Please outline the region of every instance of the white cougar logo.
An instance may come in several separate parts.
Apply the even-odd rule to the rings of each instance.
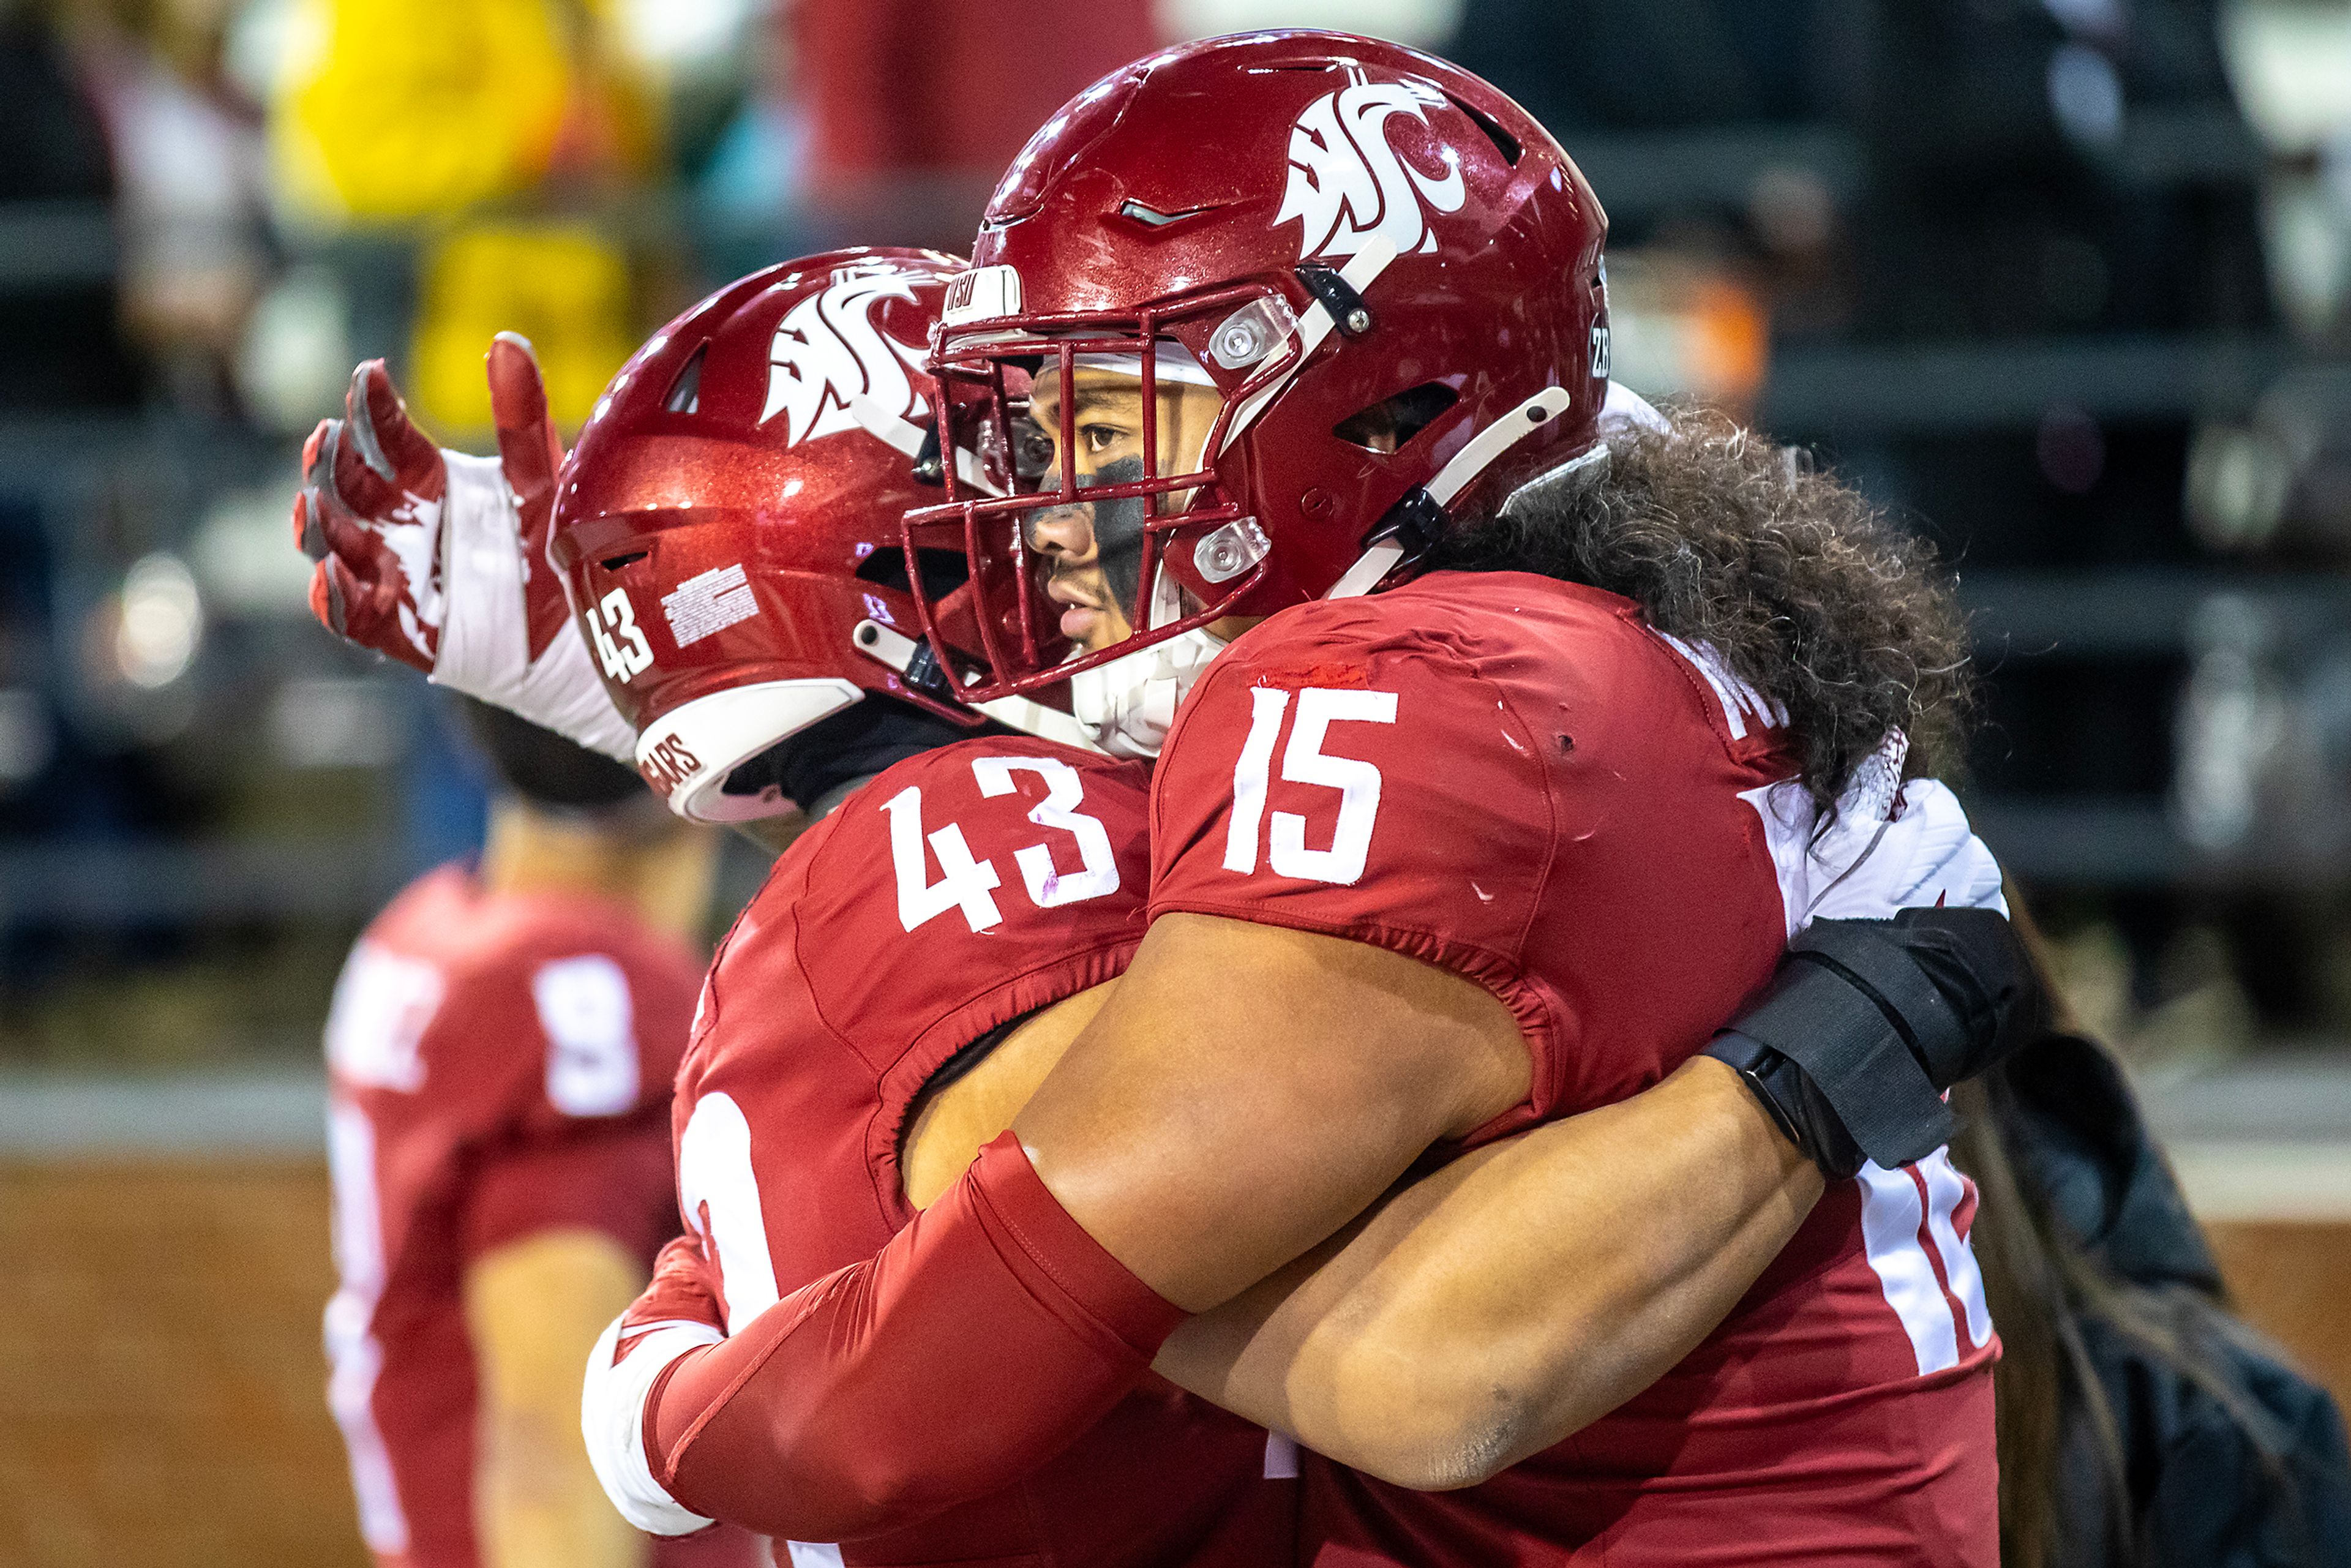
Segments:
[[[1446,214],[1459,211],[1467,198],[1462,173],[1447,149],[1446,172],[1434,178],[1405,163],[1387,141],[1385,122],[1393,115],[1408,114],[1426,123],[1425,105],[1445,101],[1440,95],[1404,84],[1358,81],[1318,99],[1301,112],[1290,135],[1289,180],[1276,224],[1296,217],[1304,221],[1300,258],[1353,256],[1376,235],[1389,239],[1399,255],[1436,249],[1421,203]]]
[[[912,283],[893,276],[843,271],[821,292],[801,300],[781,319],[770,345],[771,371],[760,424],[782,412],[787,419],[787,444],[864,426],[850,407],[850,399],[862,397],[898,418],[919,416],[926,406],[906,372],[918,361],[921,353],[883,333],[872,319],[873,308],[883,299],[914,300]]]

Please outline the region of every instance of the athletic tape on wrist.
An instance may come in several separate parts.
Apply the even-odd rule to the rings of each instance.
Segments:
[[[1799,956],[1780,988],[1734,1025],[1736,1030],[1771,1048],[1801,1067],[1861,1151],[1887,1169],[1922,1157],[1950,1138],[1957,1121],[1906,1040],[1889,1030],[1893,1012],[1844,972],[1808,956]]]
[[[725,1336],[710,1324],[669,1322],[643,1332],[627,1357],[615,1365],[612,1358],[625,1322],[625,1315],[610,1324],[590,1352],[582,1389],[582,1429],[592,1468],[609,1500],[628,1523],[648,1533],[669,1536],[687,1534],[706,1527],[714,1521],[684,1507],[653,1476],[643,1446],[643,1410],[652,1385],[673,1361],[696,1348],[719,1343]]]
[[[442,511],[441,562],[446,601],[432,682],[493,704],[625,764],[632,764],[635,737],[601,685],[577,623],[569,620],[535,664],[529,659],[523,560],[517,505],[497,460],[446,452],[447,486]]]

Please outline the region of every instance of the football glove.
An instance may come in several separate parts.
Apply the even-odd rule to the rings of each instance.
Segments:
[[[609,1326],[590,1352],[582,1389],[582,1429],[592,1468],[614,1508],[634,1527],[655,1535],[681,1535],[705,1528],[713,1521],[682,1506],[653,1475],[643,1446],[643,1407],[655,1382],[671,1363],[691,1351],[726,1338],[719,1304],[705,1281],[705,1258],[698,1239],[686,1234],[671,1240],[657,1257],[653,1279],[635,1302]]]
[[[549,417],[543,382],[528,342],[501,332],[488,351],[487,371],[499,455],[495,460],[437,448],[411,420],[381,360],[365,361],[354,373],[342,419],[321,422],[304,447],[304,484],[292,516],[298,544],[315,563],[309,604],[320,622],[348,641],[412,664],[436,683],[503,707],[615,759],[632,763],[635,737],[607,695],[546,549],[562,450]]]

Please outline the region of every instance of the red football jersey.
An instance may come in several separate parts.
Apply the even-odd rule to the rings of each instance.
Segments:
[[[1784,717],[1708,653],[1656,635],[1626,599],[1530,574],[1438,573],[1382,594],[1289,610],[1236,642],[1190,693],[1163,754],[1154,791],[1152,915],[1183,909],[1366,940],[1454,969],[1488,986],[1520,1019],[1533,1060],[1531,1098],[1474,1141],[1625,1098],[1653,1084],[1699,1049],[1771,976],[1790,928],[1764,796],[1792,770],[1780,744]],[[1388,1487],[1308,1456],[1302,1490],[1308,1556],[1318,1563],[1813,1563],[1827,1558],[1987,1565],[1997,1561],[1990,1365],[1997,1351],[1966,1237],[1974,1195],[1940,1153],[1917,1166],[1835,1184],[1782,1256],[1710,1338],[1655,1385],[1600,1422],[1478,1489],[1427,1495]]]
[[[705,988],[674,1103],[680,1207],[716,1270],[729,1327],[739,1328],[781,1296],[875,1253],[915,1216],[902,1192],[899,1145],[916,1092],[964,1047],[1052,1003],[1117,977],[1141,938],[1147,877],[1145,768],[1027,737],[998,737],[946,746],[897,765],[850,797],[791,847],[723,944]],[[911,1563],[1262,1565],[1290,1559],[1295,1533],[1294,1447],[1153,1378],[1082,1440],[1019,1486],[905,1529],[840,1545],[795,1543],[795,1563]]]
[[[628,910],[590,899],[489,894],[454,865],[428,873],[403,892],[362,934],[339,980],[325,1037],[329,1070],[329,1129],[340,1287],[326,1313],[330,1404],[346,1437],[364,1538],[385,1568],[471,1568],[476,1561],[473,1496],[476,1385],[460,1287],[466,1265],[498,1246],[549,1228],[583,1227],[605,1232],[647,1261],[674,1226],[667,1107],[700,977],[699,960],[684,944],[648,931]],[[750,1539],[730,1533],[663,1547],[663,1567],[752,1562]]]

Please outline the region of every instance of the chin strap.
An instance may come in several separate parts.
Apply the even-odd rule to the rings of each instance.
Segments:
[[[1384,520],[1377,537],[1322,597],[1334,600],[1361,596],[1373,591],[1409,553],[1425,547],[1442,522],[1452,501],[1510,446],[1566,412],[1572,399],[1564,388],[1547,387],[1477,433],[1427,484],[1406,494]],[[1607,460],[1605,444],[1598,444],[1543,477],[1549,477]]]
[[[1071,715],[1023,696],[1012,695],[973,706],[975,711],[1010,728],[1043,739],[1094,751],[1103,750],[1088,727]],[[913,668],[929,652],[927,645],[871,619],[860,622],[852,631],[852,644],[862,653],[897,674],[911,685],[918,685]]]

